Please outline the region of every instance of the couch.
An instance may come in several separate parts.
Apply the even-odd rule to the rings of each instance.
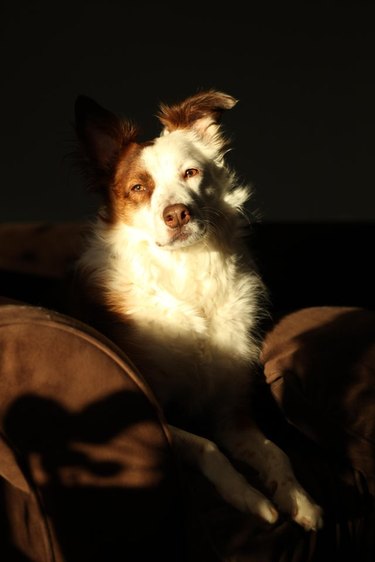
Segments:
[[[375,224],[254,224],[250,241],[270,293],[270,323],[266,326],[262,356],[263,375],[257,386],[256,418],[267,435],[286,451],[301,482],[325,509],[324,528],[315,532],[306,532],[283,514],[274,526],[230,508],[201,475],[181,464],[175,457],[164,414],[135,364],[102,333],[73,317],[69,308],[70,278],[87,223],[79,222],[2,223],[0,231],[0,560],[6,562],[148,562],[155,560],[170,562],[369,562],[375,559],[375,275],[371,264]],[[247,467],[240,467],[255,486],[263,486]]]

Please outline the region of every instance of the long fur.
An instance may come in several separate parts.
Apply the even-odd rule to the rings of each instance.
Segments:
[[[247,223],[246,205],[251,195],[250,187],[240,183],[224,159],[230,146],[220,123],[221,114],[235,105],[237,100],[222,92],[210,90],[198,93],[172,106],[161,104],[158,115],[161,126],[160,136],[147,142],[138,142],[136,125],[103,108],[87,97],[81,96],[76,101],[76,130],[80,145],[84,173],[91,187],[101,193],[102,203],[78,266],[89,300],[90,320],[101,318],[98,326],[122,347],[142,373],[165,410],[177,450],[189,461],[197,465],[227,501],[239,509],[256,513],[271,523],[277,519],[278,508],[287,512],[306,529],[317,529],[322,522],[321,510],[296,481],[290,464],[284,453],[264,437],[251,418],[249,408],[253,374],[258,367],[261,338],[260,321],[267,312],[267,291],[257,271],[245,234]],[[228,450],[234,457],[251,464],[257,469],[273,497],[273,501],[254,490],[229,462],[222,450]],[[207,436],[197,435],[191,430],[200,425],[209,429]]]

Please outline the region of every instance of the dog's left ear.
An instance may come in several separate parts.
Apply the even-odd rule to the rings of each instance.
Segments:
[[[193,129],[201,138],[205,143],[212,144],[220,151],[227,145],[225,138],[220,134],[220,119],[223,112],[234,107],[238,100],[227,94],[220,91],[211,90],[198,93],[171,107],[161,103],[158,115],[157,115],[164,128],[162,134],[167,134],[178,129]]]
[[[87,96],[81,95],[77,97],[75,104],[75,125],[76,133],[83,151],[88,158],[89,164],[95,171],[102,173],[111,173],[122,150],[131,142],[135,142],[137,134],[137,129],[131,122],[121,118],[115,114],[109,111]]]

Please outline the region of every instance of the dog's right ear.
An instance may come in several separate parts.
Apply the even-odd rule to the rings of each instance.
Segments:
[[[104,108],[92,99],[83,95],[77,97],[75,104],[75,130],[82,149],[89,164],[98,172],[110,173],[114,168],[121,153],[128,143],[135,141],[137,133],[136,127],[128,121],[122,119],[113,113]]]

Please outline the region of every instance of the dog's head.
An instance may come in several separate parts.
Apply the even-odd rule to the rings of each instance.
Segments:
[[[173,106],[161,105],[158,115],[162,128],[160,136],[148,142],[138,142],[138,128],[128,120],[123,119],[102,107],[88,97],[79,96],[76,101],[76,131],[84,157],[84,165],[92,187],[101,192],[105,202],[100,214],[104,221],[129,230],[132,237],[166,249],[173,249],[190,246],[233,228],[233,220],[241,211],[243,205],[250,195],[249,188],[237,185],[235,175],[223,161],[228,148],[228,142],[221,129],[220,118],[223,111],[233,107],[237,100],[222,92],[210,90],[192,96]]]

